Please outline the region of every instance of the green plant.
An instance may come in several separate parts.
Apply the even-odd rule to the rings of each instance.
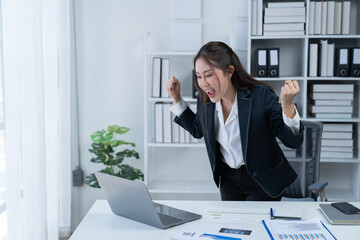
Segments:
[[[116,139],[117,135],[122,135],[128,132],[130,129],[125,127],[121,127],[116,125],[111,125],[105,130],[97,131],[92,134],[91,138],[93,142],[91,146],[93,147],[88,150],[96,156],[90,159],[90,161],[96,163],[103,163],[107,168],[100,170],[100,172],[132,180],[139,179],[143,180],[144,176],[141,170],[133,168],[132,166],[122,163],[125,158],[129,158],[133,157],[139,160],[139,154],[134,150],[124,149],[120,151],[116,152],[118,147],[124,145],[130,145],[131,147],[135,147],[135,143],[129,142],[122,140]],[[96,188],[100,188],[98,181],[94,173],[92,173],[86,176],[85,183],[92,187]]]

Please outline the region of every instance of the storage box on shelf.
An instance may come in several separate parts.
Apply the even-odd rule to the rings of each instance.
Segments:
[[[268,4],[273,4],[277,2],[292,5],[296,2],[304,2],[306,15],[305,20],[305,35],[296,36],[289,30],[287,35],[285,30],[278,34],[264,34],[257,32],[254,37],[249,33],[250,48],[248,52],[248,66],[247,70],[256,76],[257,71],[257,49],[275,48],[279,48],[279,68],[280,76],[277,78],[261,78],[257,77],[258,80],[263,81],[271,86],[279,96],[281,86],[285,80],[290,79],[297,80],[300,85],[301,91],[295,99],[301,118],[309,120],[320,121],[326,124],[350,124],[353,126],[352,133],[347,135],[335,135],[331,132],[325,133],[324,138],[326,145],[333,140],[340,138],[346,138],[353,137],[346,142],[353,146],[352,152],[342,155],[337,153],[337,157],[328,153],[324,153],[324,157],[321,158],[320,175],[321,180],[329,182],[329,186],[326,188],[327,196],[330,201],[351,200],[360,200],[360,160],[358,152],[359,146],[359,91],[360,77],[338,77],[335,70],[336,64],[336,54],[334,57],[334,65],[327,63],[334,67],[334,74],[321,75],[320,68],[316,75],[311,76],[310,72],[310,46],[313,44],[318,44],[318,58],[321,59],[321,42],[325,42],[330,45],[334,44],[334,52],[339,48],[349,48],[360,47],[360,2],[355,0],[350,0],[349,32],[346,34],[331,34],[332,30],[318,33],[314,33],[314,25],[309,6],[313,5],[310,0],[303,1],[293,0],[282,1],[276,0],[263,0],[263,9],[270,7]],[[354,87],[353,98],[351,102],[351,107],[344,109],[351,112],[351,116],[344,117],[315,117],[314,112],[325,110],[321,107],[313,107],[314,103],[312,94],[313,86],[320,84],[352,84]],[[296,170],[304,170],[306,159],[301,156],[302,151],[298,150],[296,158],[288,158]],[[258,11],[252,11],[250,7],[250,22],[259,18],[251,18],[251,14],[260,12]],[[264,26],[263,24],[262,29],[269,31],[274,26]],[[333,1],[315,1],[323,4],[327,4]],[[332,111],[340,111],[339,107],[334,107]],[[264,23],[266,17],[262,16]],[[328,28],[326,24],[323,26],[319,25],[323,27]],[[325,151],[329,145],[324,147]],[[339,153],[345,149],[338,150]],[[338,101],[334,104],[341,104]],[[293,27],[299,27],[299,23],[297,25]],[[313,34],[308,34],[311,30]],[[285,28],[288,26],[281,26]]]

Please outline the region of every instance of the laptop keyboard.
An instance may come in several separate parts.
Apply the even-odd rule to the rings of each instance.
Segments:
[[[158,213],[158,214],[163,225],[166,225],[164,226],[176,223],[183,221],[182,220],[171,216],[160,213]]]

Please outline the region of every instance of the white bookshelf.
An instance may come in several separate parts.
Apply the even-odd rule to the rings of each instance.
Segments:
[[[277,95],[280,95],[280,89],[286,79],[298,80],[301,91],[295,99],[301,118],[305,120],[313,120],[331,123],[354,123],[354,158],[350,159],[321,158],[320,173],[320,179],[329,182],[326,192],[327,197],[331,201],[351,200],[360,201],[360,156],[359,152],[360,146],[359,136],[360,122],[360,78],[350,77],[346,78],[332,77],[308,77],[309,44],[325,40],[335,43],[335,47],[360,47],[360,1],[351,0],[350,35],[308,35],[309,9],[310,0],[304,0],[306,11],[305,36],[251,36],[251,0],[249,0],[248,15],[248,52],[241,51],[240,54],[246,54],[246,61],[241,62],[250,74],[254,74],[255,52],[257,48],[280,48],[280,78],[256,78],[273,87]],[[154,129],[154,104],[158,102],[171,103],[171,98],[151,98],[152,66],[152,57],[162,57],[170,59],[170,74],[177,76],[181,83],[181,95],[187,103],[196,103],[196,99],[191,98],[192,86],[191,72],[193,68],[193,58],[197,52],[183,52],[164,49],[153,51],[150,42],[152,38],[149,32],[145,37],[144,64],[145,68],[144,83],[145,87],[144,98],[144,163],[145,183],[155,199],[176,199],[213,200],[220,199],[220,194],[213,181],[207,154],[203,143],[156,143]],[[350,83],[355,85],[354,102],[354,114],[352,119],[315,119],[308,114],[309,95],[308,91],[311,85],[317,83]],[[298,152],[298,158],[288,158],[289,162],[299,171],[304,171],[307,160],[304,156],[305,149],[303,145]],[[281,2],[286,0],[263,0],[265,7],[268,2]]]
[[[327,40],[331,43],[335,43],[335,47],[360,47],[360,2],[355,0],[351,0],[350,27],[350,35],[308,35],[308,29],[310,0],[298,1],[285,0],[284,2],[305,2],[306,11],[305,36],[281,36],[277,37],[261,36],[252,36],[249,32],[249,37],[248,66],[247,70],[254,75],[256,57],[255,53],[257,48],[280,48],[280,77],[276,78],[257,78],[258,80],[263,81],[272,86],[277,94],[280,95],[280,87],[286,79],[298,80],[302,92],[295,99],[300,113],[301,119],[319,121],[329,123],[353,123],[354,127],[353,131],[354,145],[354,158],[350,159],[322,158],[320,166],[320,180],[330,182],[325,192],[330,201],[340,201],[345,200],[360,201],[360,173],[359,134],[360,120],[359,101],[360,78],[350,77],[343,78],[337,77],[309,77],[308,74],[309,43],[318,43],[322,40]],[[339,119],[317,118],[312,117],[309,113],[308,107],[309,101],[309,91],[312,84],[320,84],[322,83],[330,84],[349,83],[354,84],[355,88],[353,105],[354,103],[353,117],[349,119]],[[304,169],[305,163],[299,159],[295,160],[289,159],[289,162],[299,169]],[[279,0],[263,0],[265,8],[268,2],[282,2]],[[249,8],[250,13],[251,15],[251,8]]]

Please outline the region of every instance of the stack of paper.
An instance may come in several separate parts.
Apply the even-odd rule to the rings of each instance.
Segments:
[[[354,154],[353,125],[352,123],[324,123],[323,126],[322,142],[321,155],[321,159],[328,158],[342,158],[349,159],[353,158]]]
[[[305,7],[304,2],[269,2],[267,8],[265,8],[264,23],[264,36],[278,36],[301,35],[305,35]]]
[[[347,119],[352,118],[353,112],[354,85],[355,84],[313,84],[311,96],[313,103],[309,106],[310,114],[312,114],[317,118],[332,118],[336,119],[341,118]]]
[[[349,34],[350,30],[350,11],[351,1],[317,1],[317,2],[311,0],[309,8],[309,35],[318,34],[324,35],[341,34]]]

